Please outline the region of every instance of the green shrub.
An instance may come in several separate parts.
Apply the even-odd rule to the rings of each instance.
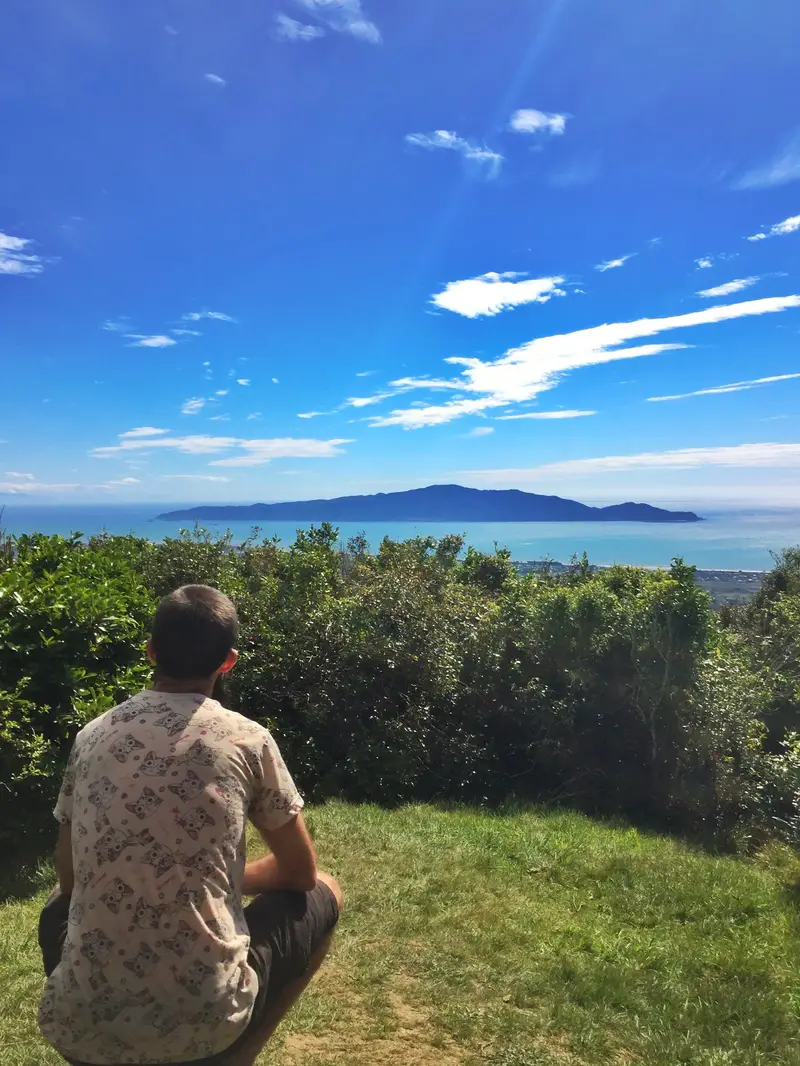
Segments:
[[[146,630],[155,601],[134,568],[134,551],[127,540],[112,538],[89,549],[76,538],[35,536],[19,538],[15,543],[14,564],[0,571],[0,814],[0,839],[20,839],[29,826],[42,828],[46,811],[52,806],[72,739],[84,723],[146,684],[150,673],[143,653]]]
[[[155,544],[132,537],[73,538],[25,537],[3,541],[0,572],[0,836],[11,841],[30,825],[45,825],[71,739],[83,723],[148,682],[150,672],[142,650],[157,598],[186,582],[212,583],[233,597],[241,618],[240,664],[230,677],[226,698],[238,709],[275,729],[299,783],[311,798],[339,797],[390,804],[437,798],[494,803],[513,797],[555,801],[672,825],[714,841],[753,846],[772,836],[800,844],[800,761],[797,648],[800,631],[800,554],[785,553],[755,606],[721,627],[690,569],[678,560],[665,572],[619,567],[594,571],[584,557],[561,574],[517,575],[506,552],[462,552],[462,537],[385,540],[373,556],[359,537],[340,550],[335,529],[326,524],[302,531],[288,550],[254,535],[242,546],[197,529]]]

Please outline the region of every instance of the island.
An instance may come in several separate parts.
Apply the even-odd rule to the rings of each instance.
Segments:
[[[474,489],[456,485],[434,485],[408,491],[293,502],[259,503],[248,505],[206,505],[162,513],[156,518],[167,521],[249,521],[280,520],[304,522],[482,522],[609,522],[683,523],[703,521],[695,512],[672,511],[645,504],[628,502],[604,507],[593,507],[568,499],[513,490]]]

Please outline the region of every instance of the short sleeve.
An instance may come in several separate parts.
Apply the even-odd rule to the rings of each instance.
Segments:
[[[72,748],[62,781],[60,792],[53,813],[56,820],[63,825],[70,824],[72,820],[73,806],[73,798],[75,785],[77,758],[77,741]]]
[[[267,731],[254,754],[253,767],[256,778],[254,791],[249,810],[249,819],[260,831],[275,831],[298,815],[303,808],[304,802],[284,762],[275,740]]]

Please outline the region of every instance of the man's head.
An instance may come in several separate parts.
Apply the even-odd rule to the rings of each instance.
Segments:
[[[237,654],[234,648],[238,631],[238,619],[234,605],[228,597],[213,588],[203,585],[186,585],[164,597],[157,608],[147,651],[161,676],[181,681],[208,679],[229,671],[236,662]]]

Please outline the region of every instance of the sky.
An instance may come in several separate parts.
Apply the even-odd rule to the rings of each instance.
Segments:
[[[11,0],[5,5],[0,89],[3,153],[0,181],[0,507],[3,502],[251,501],[320,498],[449,483],[557,494],[595,504],[636,500],[668,506],[771,507],[797,505],[800,455],[800,10],[796,0],[603,0],[171,0]]]

